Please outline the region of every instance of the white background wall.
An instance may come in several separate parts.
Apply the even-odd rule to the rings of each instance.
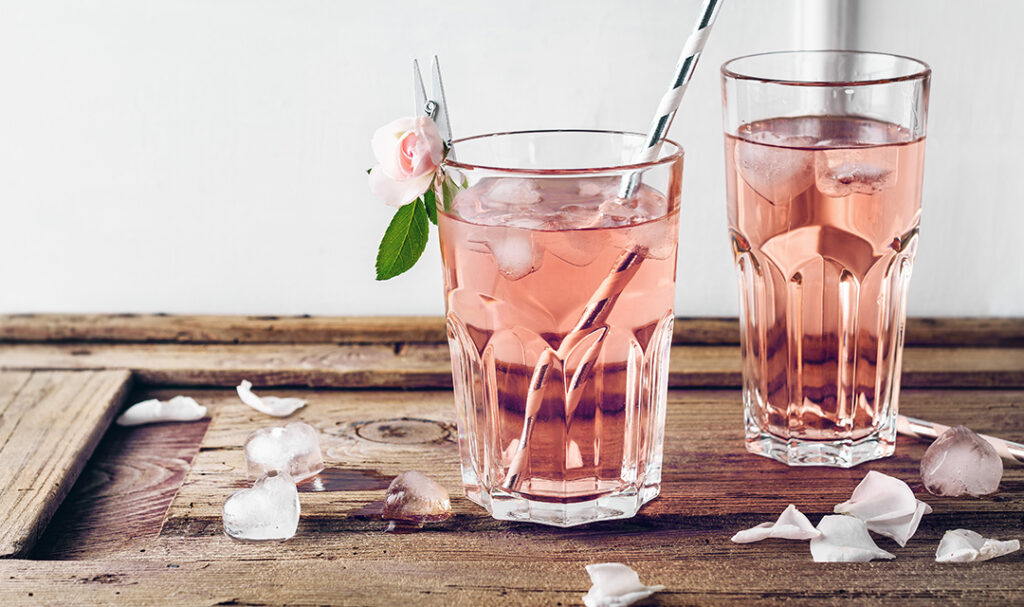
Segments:
[[[373,162],[368,140],[376,126],[411,112],[410,58],[441,55],[456,135],[532,127],[596,127],[644,130],[698,9],[698,0],[473,2],[258,0],[0,0],[0,312],[57,311],[298,314],[436,314],[443,310],[436,234],[416,269],[386,284],[373,281],[374,250],[392,211],[371,199],[364,172]],[[1024,222],[1024,75],[1024,38],[1011,31],[1024,17],[1024,4],[1015,1],[860,0],[856,46],[918,56],[933,65],[933,87],[921,247],[911,290],[912,315],[1024,315],[1024,267],[1018,235]],[[728,56],[793,47],[816,39],[816,29],[801,31],[799,16],[810,11],[798,0],[728,0],[671,134],[688,148],[682,220],[677,311],[684,315],[735,315],[736,299],[726,227],[718,67]]]

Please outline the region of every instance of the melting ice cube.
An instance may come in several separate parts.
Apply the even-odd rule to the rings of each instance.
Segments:
[[[585,266],[592,262],[600,255],[607,245],[607,239],[602,233],[591,230],[577,230],[567,229],[556,236],[551,236],[546,239],[547,251],[556,257],[574,266],[581,267]]]
[[[818,190],[829,197],[844,197],[855,193],[872,195],[896,184],[898,176],[898,151],[882,148],[860,149],[854,148],[841,148],[815,152],[815,179]]]
[[[409,521],[418,523],[443,521],[451,516],[450,500],[448,491],[436,481],[417,471],[407,471],[397,476],[388,487],[381,515],[383,519]]]
[[[997,491],[1003,472],[1003,463],[994,447],[968,428],[964,426],[957,426],[948,429],[933,442],[926,451],[921,461],[920,471],[922,480],[927,490],[935,495],[950,496],[970,495],[975,496],[987,495]]]
[[[534,180],[518,178],[499,178],[494,180],[489,189],[487,197],[489,202],[498,202],[513,205],[522,205],[535,204],[541,200],[542,196]]]
[[[271,472],[255,482],[252,488],[239,490],[229,497],[223,505],[222,518],[225,532],[232,537],[245,540],[284,540],[293,536],[297,529],[300,512],[297,488],[293,479],[285,473]]]
[[[785,137],[769,132],[758,133],[759,141],[755,142],[742,140],[738,141],[734,150],[734,160],[737,171],[742,179],[754,190],[773,204],[779,205],[786,204],[804,191],[814,183],[814,152],[800,147],[815,144],[815,139],[810,137]]]
[[[294,422],[282,427],[268,427],[257,430],[250,434],[245,443],[244,452],[247,470],[250,478],[257,478],[272,471],[285,472],[296,481],[300,481],[316,474],[325,468],[316,430],[307,424],[300,422]]]
[[[525,277],[539,268],[541,261],[541,257],[534,246],[532,233],[528,230],[515,228],[497,228],[489,231],[486,237],[486,243],[492,254],[500,272],[507,278],[514,281]]]
[[[629,234],[638,252],[646,258],[664,260],[674,255],[676,251],[676,226],[673,222],[666,220],[656,220],[634,226],[629,229]]]

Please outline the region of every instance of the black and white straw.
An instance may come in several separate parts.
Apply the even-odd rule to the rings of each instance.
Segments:
[[[670,88],[661,99],[645,140],[643,147],[635,159],[636,163],[650,162],[658,157],[663,141],[667,134],[711,31],[723,0],[704,0],[699,21],[695,25],[681,52]],[[634,194],[640,180],[640,173],[634,173],[623,179],[619,194],[619,198],[629,198]]]

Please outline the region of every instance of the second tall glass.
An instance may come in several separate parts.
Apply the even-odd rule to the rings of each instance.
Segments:
[[[734,59],[723,66],[729,225],[740,286],[745,431],[748,450],[793,465],[827,465],[847,467],[894,453],[907,289],[917,245],[930,69],[918,60],[885,54],[833,51],[767,53]]]

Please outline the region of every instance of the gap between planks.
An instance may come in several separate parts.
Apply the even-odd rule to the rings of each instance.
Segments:
[[[206,345],[182,344],[0,344],[0,368],[12,370],[43,369],[130,369],[139,381],[147,385],[232,386],[247,378],[256,386],[299,386],[321,388],[391,388],[414,389],[447,388],[452,386],[449,350],[445,344],[409,344],[399,349],[384,345],[274,344]],[[902,385],[906,387],[947,387],[1004,388],[1024,387],[1024,348],[937,348],[914,347],[904,349]],[[736,346],[672,346],[669,376],[670,387],[739,387],[741,380],[741,353]]]
[[[215,343],[228,344],[251,343],[443,343],[446,339],[444,320],[441,316],[371,316],[355,317],[277,316],[91,314],[0,314],[0,341],[23,342],[49,342],[54,341],[144,343]],[[1024,318],[909,318],[906,329],[906,344],[913,346],[1024,346]],[[676,318],[673,343],[696,345],[734,345],[739,343],[739,325],[737,319],[714,317]]]

